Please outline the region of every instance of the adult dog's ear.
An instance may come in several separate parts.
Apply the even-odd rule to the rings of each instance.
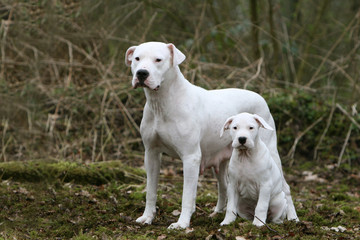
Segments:
[[[221,127],[220,135],[220,139],[223,135],[225,130],[228,130],[230,125],[232,122],[234,118],[235,117],[229,117],[225,122],[222,128]]]
[[[182,63],[186,58],[186,57],[181,51],[176,48],[174,44],[171,43],[167,44],[167,45],[170,51],[171,59],[171,64],[173,67],[178,65]]]
[[[256,114],[254,114],[254,118],[258,123],[260,127],[273,131],[274,130],[263,118]]]
[[[126,66],[129,66],[127,67],[131,66],[132,61],[133,57],[133,54],[136,48],[136,46],[133,46],[127,49],[129,50],[126,51],[125,58],[125,62]]]

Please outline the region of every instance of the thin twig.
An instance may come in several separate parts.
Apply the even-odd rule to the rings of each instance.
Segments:
[[[144,42],[146,38],[146,36],[150,29],[152,25],[158,14],[158,12],[155,12],[149,21],[149,22],[146,29],[145,30],[141,38],[141,42]]]
[[[246,80],[245,84],[244,85],[244,89],[247,89],[248,84],[253,80],[255,79],[260,75],[262,63],[263,63],[263,57],[261,57],[258,61],[257,70],[256,74],[251,77],[250,79]]]
[[[318,150],[323,141],[323,140],[327,133],[331,123],[333,116],[334,113],[336,108],[335,105],[335,97],[334,95],[332,107],[328,118],[326,126],[314,150],[313,160],[317,160],[318,158]]]
[[[255,218],[257,219],[266,226],[269,230],[274,232],[278,234],[280,233],[275,230],[269,227],[268,225],[255,215],[250,213],[250,215],[251,215]],[[241,217],[237,214],[239,213],[235,213],[233,212],[234,215],[238,217]]]
[[[316,72],[313,75],[310,80],[306,85],[308,87],[310,87],[316,80],[317,75],[319,74],[323,67],[323,66],[332,53],[335,49],[342,41],[342,40],[347,32],[348,32],[353,24],[357,18],[357,16],[355,16],[348,25],[337,40],[332,46],[325,56],[320,64],[317,68]]]
[[[338,159],[337,167],[340,167],[341,161],[342,163],[342,158],[344,153],[350,137],[352,130],[352,128],[353,124],[351,123],[349,127],[349,130],[348,131],[343,145]]]
[[[290,168],[293,165],[294,161],[294,156],[297,145],[300,139],[309,131],[321,121],[325,117],[323,116],[322,116],[319,118],[309,126],[295,138],[294,142],[286,157],[287,158],[291,159],[290,164],[289,162]]]
[[[341,105],[337,103],[336,106],[341,112],[345,114],[356,127],[360,129],[360,124],[346,111]]]
[[[258,220],[266,226],[269,230],[274,232],[278,234],[280,233],[275,230],[269,227],[268,225],[255,215],[254,214],[254,218],[258,219]]]

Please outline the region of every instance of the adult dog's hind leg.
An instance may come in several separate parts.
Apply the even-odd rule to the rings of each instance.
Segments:
[[[217,185],[218,187],[218,197],[217,204],[214,211],[211,215],[212,216],[213,216],[217,213],[222,212],[226,209],[227,193],[227,179],[228,165],[229,161],[227,160],[221,162],[219,168],[219,172],[215,174],[218,181]]]

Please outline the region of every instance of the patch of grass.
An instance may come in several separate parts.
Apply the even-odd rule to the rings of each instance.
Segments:
[[[208,217],[216,203],[216,193],[217,189],[215,183],[203,181],[198,191],[197,202],[197,208],[191,220],[191,226],[188,230],[170,231],[167,228],[171,223],[177,221],[178,216],[173,216],[173,210],[181,210],[181,181],[177,178],[168,178],[164,181],[160,181],[157,208],[157,214],[151,226],[135,224],[135,219],[141,215],[145,204],[144,182],[140,183],[135,181],[129,184],[114,180],[101,185],[83,184],[78,184],[74,182],[65,182],[58,179],[50,181],[29,182],[25,181],[3,180],[0,184],[0,238],[8,239],[13,238],[22,239],[26,238],[43,239],[69,238],[78,239],[101,239],[105,238],[120,239],[155,239],[159,237],[167,239],[234,239],[237,235],[250,239],[270,239],[279,237],[289,239],[356,239],[360,237],[358,226],[360,219],[358,208],[359,196],[355,193],[359,192],[359,186],[350,184],[347,190],[340,185],[330,183],[322,188],[317,188],[318,184],[314,182],[298,182],[302,187],[312,191],[303,191],[295,187],[291,188],[300,222],[286,221],[282,224],[267,224],[272,230],[266,227],[258,228],[252,225],[251,221],[238,218],[234,223],[223,227],[218,226],[224,217],[224,213],[218,214],[212,218]],[[339,226],[346,227],[346,231],[342,233],[328,229]]]

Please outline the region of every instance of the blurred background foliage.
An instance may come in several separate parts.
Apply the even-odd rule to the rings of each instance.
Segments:
[[[360,95],[360,2],[356,0],[337,1],[333,0],[290,0],[196,0],[190,1],[128,0],[93,0],[89,1],[69,0],[1,0],[0,5],[1,26],[0,31],[1,51],[0,68],[0,161],[40,159],[62,159],[81,162],[119,159],[128,164],[142,161],[143,148],[139,132],[139,126],[145,101],[142,89],[131,90],[131,73],[124,63],[124,54],[128,47],[147,41],[173,42],[188,57],[180,67],[188,80],[207,89],[234,87],[250,89],[262,94],[268,102],[277,124],[280,151],[286,165],[310,162],[359,164],[360,154],[360,116],[357,109]]]

